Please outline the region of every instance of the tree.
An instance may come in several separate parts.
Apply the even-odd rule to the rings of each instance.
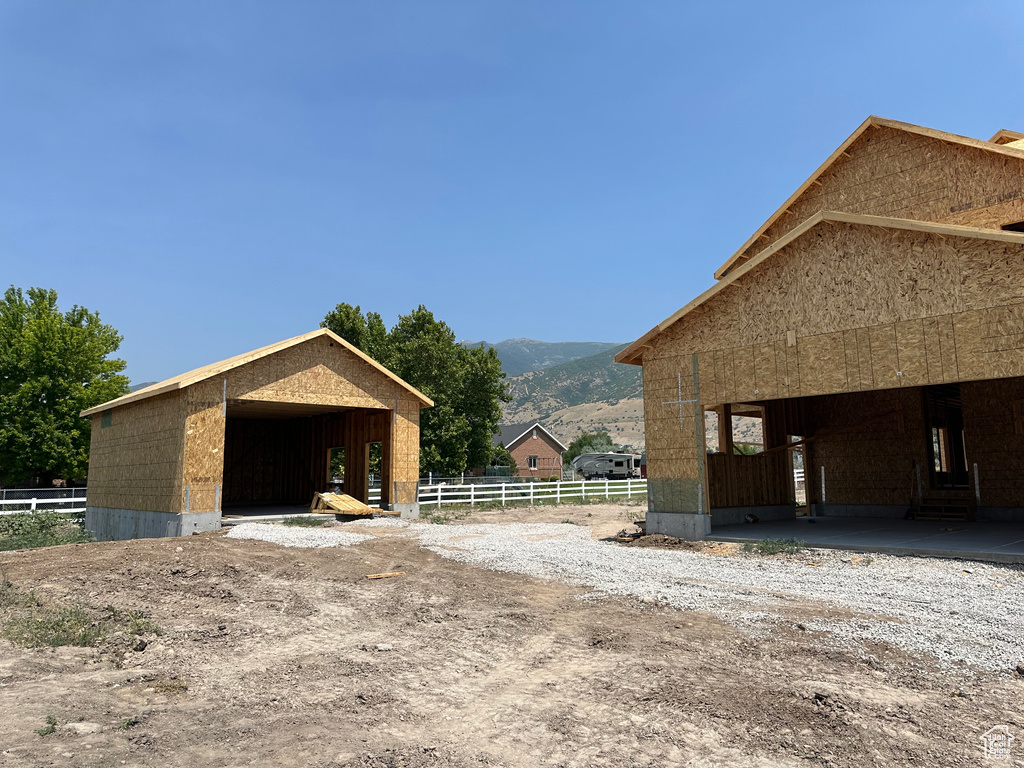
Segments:
[[[517,463],[511,454],[502,443],[492,447],[489,466],[500,467],[509,467],[509,476],[514,477],[518,476],[519,471]]]
[[[575,458],[586,453],[606,453],[619,452],[622,448],[613,443],[608,432],[602,429],[592,433],[583,432],[574,440],[569,445],[563,455],[563,466],[570,466]]]
[[[0,301],[0,485],[31,483],[48,486],[55,478],[77,479],[86,477],[91,421],[80,417],[79,412],[129,392],[129,379],[121,374],[126,364],[121,359],[108,359],[119,347],[123,337],[112,327],[101,322],[99,315],[77,305],[63,314],[58,309],[56,291],[30,287],[26,293],[12,285]]]
[[[453,477],[469,468],[488,465],[491,455],[491,438],[501,417],[501,403],[510,400],[499,358],[493,349],[469,348],[457,343],[454,332],[422,305],[408,314],[400,316],[395,326],[387,332],[379,314],[369,312],[364,316],[358,306],[340,304],[324,318],[321,325],[334,331],[433,400],[435,407],[421,411],[420,438],[420,471]]]

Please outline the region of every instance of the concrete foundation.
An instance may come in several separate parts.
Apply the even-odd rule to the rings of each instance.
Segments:
[[[85,527],[100,541],[110,541],[143,538],[155,538],[185,536],[195,533],[221,529],[221,513],[217,512],[178,514],[139,510],[116,509],[97,507],[86,507]]]
[[[983,520],[1003,522],[1024,522],[1024,509],[1017,507],[1004,507],[978,506],[976,514],[977,520]]]
[[[813,505],[814,515],[820,516],[901,519],[905,519],[910,508],[910,504],[894,505],[863,505],[818,503]]]
[[[646,518],[646,530],[648,534],[660,534],[691,541],[702,540],[708,536],[711,530],[711,516],[703,514],[656,512],[648,511]]]
[[[391,511],[401,511],[401,519],[418,519],[420,516],[420,506],[418,502],[414,503],[402,504],[394,504],[390,505]]]
[[[768,521],[792,519],[796,517],[795,504],[787,505],[724,508],[712,508],[710,515],[712,526],[732,525],[746,523],[745,516],[749,514],[755,515],[761,521]]]

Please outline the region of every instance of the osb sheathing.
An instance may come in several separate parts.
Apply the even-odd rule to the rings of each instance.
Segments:
[[[927,495],[930,481],[928,445],[922,391],[916,388],[816,397],[803,402],[813,435],[806,457],[805,474],[808,497],[811,502],[821,502],[821,467],[825,468],[827,504],[883,505],[911,505],[916,497],[918,469],[920,470],[923,493]]]
[[[643,357],[645,369],[663,358],[699,352],[701,397],[704,405],[953,382],[1024,374],[1024,272],[1024,245],[825,221],[679,320],[651,342]],[[662,383],[657,364],[645,376],[645,385],[659,389],[674,386],[674,372]]]
[[[970,471],[977,463],[978,471],[978,489],[982,506],[1006,507],[1024,507],[1024,382],[1024,378],[1016,378],[961,384],[965,440],[965,451]],[[969,494],[976,492],[972,473]]]
[[[884,126],[873,126],[866,131],[786,210],[744,254],[745,259],[752,257],[819,211],[827,210],[967,225],[997,229],[1006,223],[1024,220],[1024,160]]]
[[[418,431],[420,402],[396,381],[322,335],[168,394],[113,408],[114,427],[99,429],[100,415],[94,416],[94,440],[90,463],[90,506],[191,513],[217,511],[223,500],[223,483],[226,415],[229,408],[245,408],[244,403],[285,403],[376,410],[379,424],[390,423],[385,442],[390,491],[383,494],[386,501],[398,489],[398,504],[415,502],[418,476]],[[349,418],[350,431],[346,439],[360,442],[359,452],[365,452],[364,420]],[[327,482],[325,458],[317,456],[311,482]],[[355,490],[365,499],[364,481]],[[345,446],[355,453],[355,441]]]
[[[110,427],[102,427],[102,414],[93,415],[89,471],[89,506],[121,509],[136,509],[163,512],[178,512],[182,483],[182,468],[184,436],[181,426],[185,412],[183,393],[170,393],[112,410]]]

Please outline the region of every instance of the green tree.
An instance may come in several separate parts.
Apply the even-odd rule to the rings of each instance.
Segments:
[[[580,455],[587,453],[602,453],[621,452],[621,447],[614,444],[608,432],[602,429],[592,433],[583,432],[574,440],[570,444],[563,455],[563,466],[567,467],[571,466],[574,459]]]
[[[101,322],[99,315],[77,305],[63,314],[58,308],[56,291],[32,287],[26,292],[11,286],[0,301],[0,485],[29,484],[49,485],[54,478],[77,479],[86,477],[91,422],[78,416],[81,411],[129,392],[129,379],[123,375],[124,361],[107,357],[118,350],[122,338],[114,328]]]
[[[499,467],[509,467],[509,476],[514,477],[518,476],[519,471],[516,460],[502,443],[492,447],[489,465]]]
[[[386,367],[391,367],[391,348],[388,332],[379,313],[369,312],[364,316],[359,305],[353,306],[347,303],[340,303],[326,315],[319,325],[332,331]]]
[[[454,332],[422,305],[408,314],[400,316],[395,326],[388,332],[379,314],[363,314],[358,306],[339,304],[321,323],[355,345],[433,400],[435,407],[421,411],[420,440],[420,468],[422,473],[432,472],[444,476],[456,475],[469,468],[487,465],[491,456],[491,438],[501,417],[501,403],[509,400],[500,361],[493,349],[469,348],[457,343]]]

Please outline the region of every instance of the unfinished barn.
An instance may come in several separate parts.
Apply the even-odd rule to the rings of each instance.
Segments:
[[[794,517],[798,491],[818,515],[963,520],[1024,521],[1024,134],[1002,130],[987,142],[871,116],[714,275],[719,282],[621,352],[616,361],[643,366],[649,490],[648,531],[701,539],[715,526],[740,523],[751,513],[760,521]],[[753,419],[759,427],[758,445],[739,446],[733,425]]]
[[[342,491],[365,503],[368,499],[371,449],[380,459],[381,507],[410,516],[418,515],[419,410],[433,404],[430,399],[328,329],[319,329],[161,382],[83,412],[92,419],[86,527],[102,540],[186,535],[220,527],[222,512],[297,511],[299,506],[308,507],[315,494],[329,489],[332,462],[344,468]]]

